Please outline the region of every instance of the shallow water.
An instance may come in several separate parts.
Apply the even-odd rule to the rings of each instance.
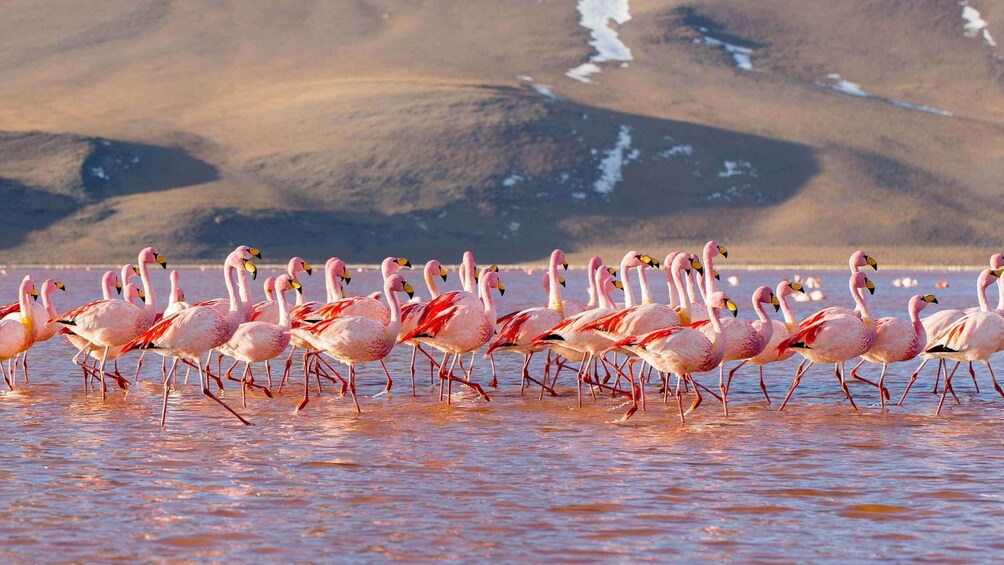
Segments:
[[[768,369],[768,386],[776,403],[768,409],[752,371],[741,372],[730,396],[732,414],[726,418],[711,398],[681,426],[674,404],[664,405],[649,387],[648,409],[625,423],[612,423],[625,409],[607,397],[577,409],[572,375],[563,374],[559,397],[519,396],[518,358],[499,355],[501,387],[488,405],[462,390],[449,408],[437,402],[426,373],[420,372],[419,398],[411,398],[407,372],[410,350],[395,351],[388,364],[396,381],[391,395],[374,398],[384,384],[378,365],[360,372],[361,416],[330,386],[297,417],[291,414],[302,393],[302,378],[272,401],[253,394],[243,410],[236,387],[229,383],[224,397],[257,425],[245,428],[189,385],[172,395],[167,429],[159,427],[159,359],[146,365],[142,382],[125,397],[112,391],[107,401],[84,396],[79,372],[70,364],[71,348],[55,339],[31,350],[31,383],[0,397],[0,560],[183,560],[282,561],[423,559],[582,562],[695,558],[751,560],[987,560],[1004,550],[1002,484],[1004,465],[999,429],[1004,401],[992,391],[984,368],[978,370],[982,393],[975,395],[967,375],[955,380],[961,403],[934,417],[933,370],[924,372],[904,406],[880,412],[874,388],[850,382],[861,412],[852,412],[828,369],[813,369],[782,414],[775,407],[790,383],[795,360]],[[872,303],[878,315],[905,315],[906,299],[915,292],[934,292],[945,309],[973,304],[974,272],[911,273],[922,282],[918,289],[895,289],[889,281],[905,273],[871,273],[879,288]],[[71,290],[54,297],[61,311],[95,297],[101,270],[54,272]],[[502,312],[543,301],[538,276],[506,271]],[[223,294],[219,271],[182,271],[181,280],[190,301]],[[845,272],[821,273],[829,302],[793,304],[798,316],[832,303],[848,304]],[[759,282],[774,286],[783,272],[740,272],[741,286],[726,289],[750,317],[749,296]],[[915,363],[891,368],[887,383],[895,400]],[[356,274],[349,290],[362,293],[376,289],[375,272]],[[1,295],[11,298],[23,272],[13,271],[0,279]],[[569,294],[585,295],[582,271],[568,272]],[[309,297],[323,296],[323,281],[317,276],[303,281]],[[157,272],[157,286],[166,297],[166,274]],[[951,281],[950,289],[933,289],[937,277]],[[487,368],[480,366],[474,378],[487,383]],[[123,370],[134,367],[134,357],[122,361]],[[35,271],[38,282],[54,273]],[[698,378],[712,385],[714,374]]]

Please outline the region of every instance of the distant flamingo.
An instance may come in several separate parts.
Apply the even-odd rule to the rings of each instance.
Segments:
[[[25,351],[33,344],[34,326],[38,321],[34,319],[34,315],[30,297],[37,296],[33,281],[30,276],[25,276],[19,286],[18,295],[19,312],[14,316],[8,316],[0,320],[0,369],[4,374],[4,379],[9,389],[14,390],[13,371],[8,360]],[[2,361],[8,361],[8,366],[5,370],[2,366]]]
[[[874,322],[867,307],[863,293],[864,288],[874,293],[874,285],[861,272],[854,272],[849,279],[849,288],[856,305],[855,311],[839,308],[829,308],[816,313],[801,322],[799,331],[780,344],[777,349],[779,354],[793,348],[810,362],[798,371],[780,409],[784,408],[805,372],[816,363],[833,363],[834,373],[844,393],[853,408],[857,409],[846,385],[846,372],[844,367],[847,360],[866,353],[874,344],[876,335]]]
[[[302,285],[287,273],[275,278],[274,287],[279,315],[277,323],[257,320],[241,324],[228,342],[219,348],[222,353],[245,363],[245,368],[242,378],[242,403],[246,408],[246,393],[247,387],[243,385],[249,380],[253,381],[251,363],[266,362],[277,357],[283,353],[290,342],[291,322],[285,297],[285,293],[291,290],[296,290],[298,294],[302,292]]]
[[[390,313],[390,321],[386,325],[372,318],[364,316],[345,316],[325,320],[303,328],[314,348],[349,367],[349,387],[357,412],[361,412],[355,394],[355,373],[357,365],[364,362],[381,361],[390,353],[397,341],[401,320],[400,302],[396,295],[397,292],[405,292],[411,298],[414,294],[413,288],[401,275],[392,274],[384,279],[384,293]],[[309,383],[305,376],[304,383],[304,398],[298,406],[297,411],[303,408],[309,400]]]
[[[909,319],[890,317],[879,318],[875,323],[876,335],[875,342],[869,351],[861,356],[862,360],[851,371],[852,377],[864,362],[882,364],[882,369],[877,386],[882,389],[888,364],[912,360],[924,351],[927,340],[926,332],[919,318],[919,313],[930,303],[939,303],[934,295],[913,295],[908,304]],[[884,408],[885,396],[880,394],[880,407]]]
[[[147,266],[151,264],[159,265],[166,269],[167,261],[152,247],[147,247],[139,253],[138,262],[145,298],[145,305],[141,308],[122,300],[99,300],[64,313],[56,317],[58,322],[90,342],[93,346],[103,348],[104,354],[99,365],[98,376],[101,382],[102,400],[106,394],[104,383],[104,370],[108,350],[113,347],[124,345],[150,328],[157,316],[156,297],[151,285]]]
[[[496,309],[489,289],[496,288],[502,296],[506,290],[497,273],[486,267],[481,273],[479,282],[480,300],[465,290],[448,292],[429,302],[416,329],[404,336],[401,341],[418,340],[443,352],[444,356],[439,369],[441,401],[444,389],[443,384],[447,384],[447,404],[452,401],[452,383],[457,382],[470,387],[488,402],[488,397],[479,385],[469,381],[473,367],[473,362],[464,380],[453,375],[453,369],[461,355],[475,352],[492,338],[495,329]],[[453,362],[447,370],[446,361],[452,354]]]
[[[721,323],[718,314],[721,309],[727,309],[736,317],[738,310],[736,306],[723,292],[715,291],[708,296],[706,304],[707,316],[714,331],[710,340],[704,333],[688,327],[673,327],[655,330],[639,336],[630,336],[615,342],[612,346],[629,349],[657,370],[667,374],[675,374],[677,378],[676,395],[680,414],[681,422],[685,422],[685,416],[698,407],[702,399],[698,386],[692,378],[692,374],[710,371],[720,365],[726,346]],[[696,397],[691,406],[685,413],[682,407],[682,393],[681,380],[689,381],[694,387]],[[637,394],[633,396],[633,405],[622,418],[628,419],[638,408]]]
[[[168,399],[178,360],[185,358],[194,358],[199,375],[202,394],[217,402],[246,425],[251,424],[210,391],[208,385],[208,376],[203,369],[201,356],[225,344],[233,337],[245,316],[241,310],[234,281],[234,271],[244,272],[252,255],[247,247],[241,245],[226,258],[223,274],[228,296],[227,300],[229,307],[227,315],[222,314],[212,305],[201,306],[194,305],[169,318],[163,319],[145,332],[126,344],[126,351],[136,348],[143,349],[158,349],[168,352],[174,359],[164,383],[164,392],[161,425],[165,425]]]
[[[179,274],[177,270],[171,270],[170,277],[171,287],[168,306],[165,309],[163,317],[169,317],[182,310],[189,306],[184,300],[183,291],[178,287],[179,279]]]
[[[534,344],[534,338],[558,324],[565,317],[559,281],[558,268],[559,264],[566,269],[568,264],[561,249],[555,249],[551,255],[548,268],[549,285],[549,299],[546,307],[537,307],[523,310],[511,317],[498,328],[498,336],[488,347],[485,355],[491,355],[495,350],[512,351],[524,356],[522,368],[521,393],[522,393],[527,380],[532,380],[528,372],[528,367],[533,354],[544,349],[539,345]],[[540,384],[544,387],[543,378]]]
[[[595,273],[598,268],[607,268],[612,276],[616,276],[616,268],[611,268],[603,267],[601,258],[597,256],[592,256],[588,264],[586,273],[588,285],[588,302],[585,304],[573,300],[563,299],[563,303],[565,315],[570,317],[576,315],[581,312],[597,307],[599,299],[595,284]],[[548,276],[545,271],[544,277]]]

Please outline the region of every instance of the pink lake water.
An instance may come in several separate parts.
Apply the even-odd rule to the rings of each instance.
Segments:
[[[364,367],[359,376],[361,416],[330,386],[299,415],[292,413],[301,396],[302,376],[294,372],[294,386],[270,401],[255,393],[242,410],[238,386],[229,382],[224,397],[256,425],[245,428],[189,385],[172,394],[167,428],[158,426],[161,393],[159,359],[145,365],[142,380],[124,397],[112,388],[108,400],[85,396],[71,347],[55,339],[31,349],[31,384],[0,395],[0,556],[3,561],[244,561],[261,562],[425,560],[535,562],[659,561],[700,558],[751,561],[868,560],[991,561],[1004,552],[1004,448],[1001,437],[1004,400],[992,391],[984,368],[977,369],[982,392],[976,395],[967,374],[952,381],[962,404],[948,403],[942,416],[934,417],[933,369],[925,370],[904,406],[880,411],[875,389],[857,381],[848,384],[861,409],[852,412],[828,368],[810,371],[783,414],[775,411],[798,362],[793,359],[766,370],[774,406],[762,400],[753,371],[741,372],[732,386],[729,418],[711,398],[681,426],[675,407],[649,397],[648,409],[625,423],[614,423],[625,408],[607,396],[577,409],[573,376],[564,372],[556,397],[519,396],[519,358],[499,354],[500,385],[487,404],[461,390],[450,407],[439,403],[426,373],[420,373],[418,398],[411,397],[407,368],[411,349],[393,351],[388,363],[396,382],[391,395],[375,397],[385,382],[378,366]],[[905,303],[914,292],[937,294],[942,309],[974,305],[975,272],[892,272],[868,273],[879,287],[871,303],[877,315],[905,315]],[[37,282],[53,275],[70,289],[53,297],[61,311],[97,297],[101,270],[32,271]],[[502,313],[543,302],[538,273],[503,272],[508,291],[499,304]],[[742,316],[753,318],[749,297],[759,283],[774,287],[785,271],[737,272],[741,285],[726,290],[740,306]],[[180,279],[190,301],[224,295],[220,271],[184,270]],[[849,305],[845,271],[820,272],[828,301],[792,305],[799,317],[831,304]],[[896,400],[916,363],[892,367],[886,383]],[[362,294],[378,289],[376,272],[356,273],[349,290]],[[565,296],[585,300],[583,271],[571,270]],[[24,270],[0,278],[0,294],[11,301]],[[308,297],[323,297],[323,280],[318,276],[302,280]],[[916,289],[894,288],[890,281],[907,273],[921,281]],[[160,298],[166,297],[166,273],[155,273]],[[491,380],[485,364],[474,375],[482,384]],[[404,273],[422,293],[420,272]],[[122,360],[123,373],[135,366],[135,356]],[[933,288],[940,277],[950,281],[950,289]],[[697,376],[710,386],[717,375]]]

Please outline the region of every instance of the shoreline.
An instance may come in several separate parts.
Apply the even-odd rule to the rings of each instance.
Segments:
[[[847,270],[847,266],[811,264],[747,264],[715,263],[720,271],[741,271],[745,272],[764,271],[838,271]],[[84,264],[31,263],[27,264],[15,264],[0,264],[0,269],[9,270],[27,270],[34,269],[57,270],[86,270],[119,269],[122,265],[107,263]],[[957,272],[964,271],[977,271],[987,267],[985,265],[904,265],[880,265],[878,273],[885,271]],[[547,262],[533,263],[496,264],[500,270],[507,271],[527,270],[536,271],[547,269]],[[169,264],[168,269],[189,270],[221,270],[222,266],[215,263],[182,263],[177,265]],[[379,270],[380,264],[361,263],[349,265],[350,270]],[[286,263],[255,263],[259,269],[281,270],[287,267]],[[460,264],[444,264],[443,268],[455,270]],[[585,270],[584,266],[569,266],[568,271]],[[421,266],[413,263],[413,270],[421,271]]]

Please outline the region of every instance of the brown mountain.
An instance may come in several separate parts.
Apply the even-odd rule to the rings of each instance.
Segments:
[[[887,263],[980,262],[1001,244],[1004,173],[1004,44],[1004,8],[989,0],[968,0],[980,18],[966,20],[958,0],[607,1],[628,13],[588,11],[595,2],[533,0],[280,2],[251,0],[239,3],[151,0],[76,3],[16,0],[4,4],[0,28],[0,190],[6,210],[0,256],[14,262],[119,260],[149,243],[174,259],[216,260],[238,241],[260,246],[274,260],[293,253],[317,260],[334,254],[351,261],[375,261],[389,253],[456,260],[466,247],[498,262],[537,260],[556,245],[578,254],[636,247],[660,252],[714,237],[734,248],[737,261],[798,263],[841,260],[850,246],[864,246]],[[605,53],[598,72],[565,74]]]

